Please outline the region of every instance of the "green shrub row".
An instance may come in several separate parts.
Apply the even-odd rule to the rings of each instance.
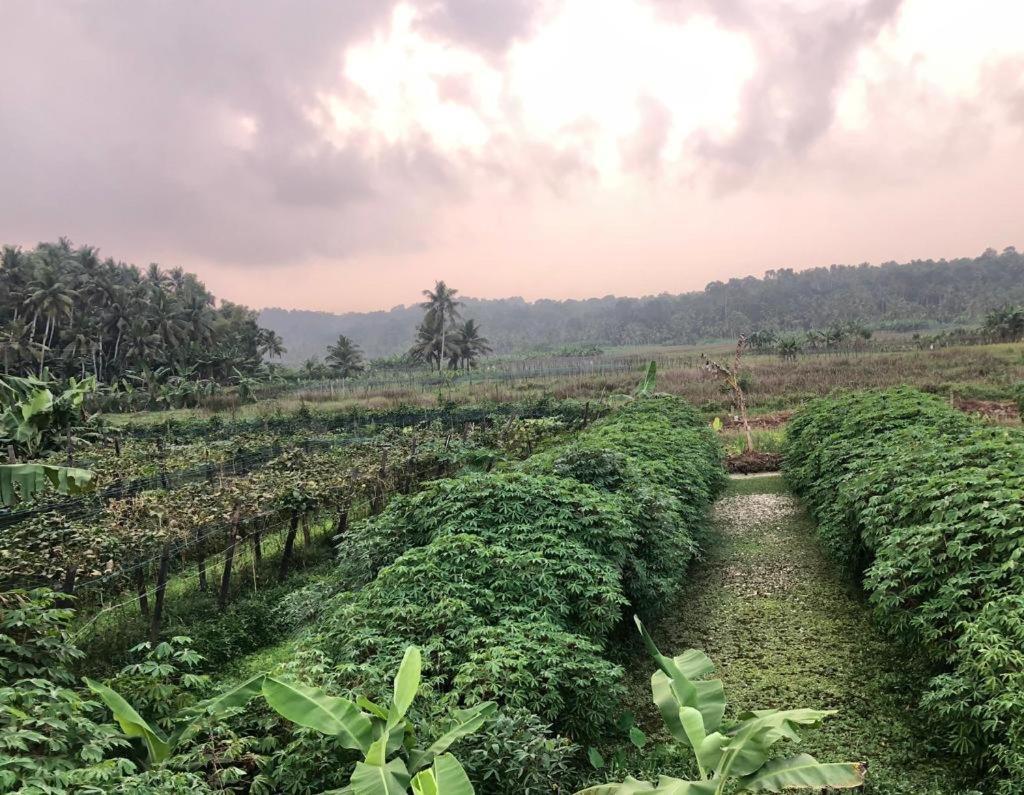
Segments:
[[[394,499],[383,513],[349,532],[337,576],[350,588],[332,599],[310,644],[329,659],[347,686],[362,691],[387,688],[386,678],[410,642],[424,650],[424,678],[440,706],[455,700],[491,700],[535,715],[577,739],[592,739],[615,721],[622,692],[622,671],[607,655],[607,643],[629,609],[650,612],[666,600],[678,586],[700,539],[710,503],[726,482],[717,440],[698,414],[677,398],[659,396],[635,400],[567,443],[539,452],[513,469],[436,481],[418,493]]]
[[[954,749],[978,759],[987,780],[985,792],[1018,793],[1024,774],[1024,437],[1018,430],[990,426],[957,411],[941,399],[906,388],[860,392],[815,401],[793,418],[787,433],[784,463],[787,480],[814,512],[825,547],[851,571],[862,575],[864,586],[883,624],[898,636],[924,650],[940,670],[924,693],[923,705],[949,737]]]

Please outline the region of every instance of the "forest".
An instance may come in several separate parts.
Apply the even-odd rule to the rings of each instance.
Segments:
[[[763,330],[797,333],[856,321],[871,328],[910,331],[935,329],[943,325],[976,325],[996,306],[1024,303],[1024,256],[1010,246],[999,253],[989,248],[980,257],[872,265],[835,265],[798,271],[787,269],[767,271],[763,278],[747,277],[709,283],[702,292],[634,298],[609,296],[581,300],[463,299],[464,311],[483,326],[496,354],[546,350],[583,345],[689,344]],[[340,333],[358,341],[370,358],[403,354],[411,344],[410,332],[422,318],[418,305],[377,312],[336,314],[304,310],[262,309],[258,322],[280,334],[288,350],[287,361],[297,363],[321,353]]]
[[[39,243],[32,251],[4,245],[0,262],[0,353],[4,373],[43,375],[45,369],[58,377],[95,377],[99,382],[111,384],[124,380],[138,385],[169,378],[196,383],[237,383],[256,373],[265,358],[285,353],[279,336],[258,324],[257,312],[235,303],[217,300],[195,276],[178,267],[165,270],[153,262],[144,271],[109,257],[101,259],[97,249],[89,245],[75,246],[65,237],[54,243]]]

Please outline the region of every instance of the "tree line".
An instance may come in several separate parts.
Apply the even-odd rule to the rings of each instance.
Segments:
[[[399,359],[399,363],[426,365],[440,372],[446,364],[449,370],[467,370],[476,366],[480,357],[492,352],[489,342],[482,334],[481,327],[473,318],[463,320],[461,310],[463,303],[458,297],[458,290],[450,287],[443,281],[437,281],[434,288],[422,291],[426,300],[419,306],[424,313],[415,333],[415,343]],[[347,335],[341,334],[334,343],[328,346],[325,364],[312,357],[303,363],[302,372],[312,378],[331,375],[346,378],[366,370],[365,358],[361,347]]]
[[[460,299],[463,313],[482,323],[497,354],[585,345],[693,344],[703,340],[733,338],[762,328],[781,336],[839,327],[856,321],[875,330],[926,331],[945,325],[979,325],[993,308],[1008,304],[1024,304],[1024,257],[1011,247],[1000,252],[990,249],[978,257],[949,260],[919,260],[903,264],[832,266],[799,271],[784,269],[768,271],[762,278],[748,277],[712,282],[703,291],[632,298],[609,296],[584,300]],[[261,322],[283,336],[296,362],[309,355],[318,354],[340,334],[362,341],[369,358],[403,354],[409,347],[409,330],[421,321],[421,307],[412,304],[381,312],[336,314],[268,308],[261,313]]]
[[[281,357],[286,351],[279,334],[260,325],[257,311],[228,301],[218,302],[197,277],[176,267],[166,271],[154,262],[144,270],[108,257],[102,259],[93,246],[76,246],[63,237],[54,243],[41,243],[31,250],[6,245],[0,254],[0,355],[4,374],[83,378],[93,376],[103,384],[167,382],[173,379],[192,382],[240,383],[260,373],[265,357]]]

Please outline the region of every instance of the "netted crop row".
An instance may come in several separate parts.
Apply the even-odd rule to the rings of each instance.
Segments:
[[[206,559],[242,542],[258,545],[262,530],[288,521],[291,536],[308,526],[313,515],[329,513],[339,527],[352,507],[366,504],[371,512],[379,512],[387,496],[465,465],[486,466],[501,455],[517,458],[527,455],[538,441],[565,429],[565,423],[554,419],[513,421],[506,418],[480,426],[465,426],[461,433],[438,426],[382,432],[357,444],[324,446],[312,444],[278,452],[264,466],[236,477],[215,466],[208,469],[201,480],[170,489],[157,489],[106,501],[88,515],[70,516],[57,512],[44,513],[0,532],[0,581],[8,586],[77,582],[77,590],[94,583],[108,583],[112,590],[124,590],[125,577],[139,578],[139,590],[166,554],[173,569],[203,564]]]
[[[718,440],[696,412],[678,398],[661,396],[637,399],[567,443],[560,443],[500,472],[478,473],[437,481],[416,494],[394,498],[385,511],[352,531],[336,575],[349,588],[332,599],[306,644],[306,653],[328,661],[340,684],[370,693],[387,687],[387,677],[409,643],[419,644],[424,654],[424,675],[437,704],[492,699],[511,708],[525,709],[579,739],[597,736],[616,718],[622,692],[622,671],[607,654],[611,636],[630,610],[648,614],[662,607],[681,583],[705,527],[710,504],[725,483]]]
[[[786,478],[814,512],[825,547],[852,572],[862,574],[864,586],[883,624],[895,634],[924,650],[941,671],[929,684],[922,703],[957,750],[980,760],[986,792],[1019,793],[1024,774],[1024,435],[1018,430],[986,425],[959,412],[940,399],[906,388],[883,391],[859,392],[813,402],[791,420],[785,452]]]
[[[29,518],[51,512],[77,518],[100,513],[107,501],[152,489],[169,489],[210,478],[210,473],[239,475],[270,462],[284,451],[301,447],[307,451],[348,444],[396,427],[428,426],[459,432],[472,425],[503,426],[530,419],[549,418],[570,424],[584,425],[607,410],[599,404],[568,401],[541,400],[500,406],[479,405],[438,409],[402,409],[379,411],[316,412],[307,410],[228,422],[220,418],[173,420],[155,425],[132,425],[97,436],[97,440],[75,452],[73,464],[93,471],[100,485],[96,492],[69,498],[57,498],[49,491],[12,509],[0,509],[0,530]],[[65,453],[51,455],[47,462],[58,465],[66,463]]]
[[[585,423],[605,410],[600,404],[582,401],[541,398],[517,403],[485,403],[469,405],[448,405],[432,408],[401,406],[391,409],[316,410],[304,407],[292,412],[277,412],[267,415],[227,420],[218,415],[208,419],[168,419],[159,423],[137,423],[124,426],[120,432],[127,437],[155,439],[160,437],[177,440],[196,439],[226,439],[239,434],[255,432],[270,432],[279,434],[356,432],[372,426],[403,427],[436,423],[448,428],[457,428],[469,423],[479,423],[502,417],[534,418],[557,417],[567,421],[579,420]]]

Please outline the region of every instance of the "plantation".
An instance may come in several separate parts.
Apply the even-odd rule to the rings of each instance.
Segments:
[[[688,792],[705,795],[834,787],[891,795],[1013,792],[1021,767],[1020,594],[1013,534],[1021,523],[1021,433],[951,408],[948,401],[907,388],[836,395],[808,404],[783,428],[757,426],[755,438],[784,452],[787,480],[812,511],[816,525],[786,507],[778,478],[727,482],[723,447],[738,431],[672,395],[654,394],[654,364],[635,392],[604,405],[568,401],[337,413],[326,409],[225,420],[218,417],[103,427],[74,454],[99,480],[94,492],[63,497],[43,489],[0,515],[3,560],[0,791],[319,793],[592,793]],[[918,717],[929,718],[930,744],[917,742]]]
[[[410,648],[420,649],[423,675],[416,718],[432,724],[462,708],[493,701],[502,712],[492,730],[543,737],[552,730],[572,739],[542,740],[551,752],[548,769],[527,769],[488,745],[464,748],[463,761],[481,791],[519,791],[525,776],[547,779],[563,767],[579,770],[578,745],[614,732],[623,690],[611,641],[630,612],[653,613],[671,597],[706,531],[707,510],[725,482],[719,445],[699,414],[674,397],[640,397],[590,428],[572,434],[573,411],[551,420],[497,419],[456,432],[430,426],[409,433],[384,430],[366,439],[338,444],[274,437],[270,446],[281,453],[246,471],[220,472],[216,452],[210,455],[208,480],[158,481],[162,488],[98,500],[76,519],[19,506],[5,537],[9,576],[16,581],[70,581],[84,616],[136,583],[135,603],[153,641],[134,652],[146,656],[110,682],[148,715],[165,715],[152,730],[127,729],[143,718],[100,685],[89,685],[114,709],[129,736],[148,736],[149,773],[119,754],[126,742],[104,727],[95,703],[71,689],[71,669],[103,669],[93,655],[108,640],[94,639],[88,661],[69,642],[72,617],[58,595],[10,591],[9,706],[33,700],[19,674],[46,674],[34,688],[63,687],[64,709],[88,715],[87,731],[57,740],[63,758],[36,769],[28,762],[44,751],[32,728],[46,717],[19,707],[8,727],[16,737],[5,786],[93,780],[119,788],[197,786],[194,770],[206,770],[205,786],[227,787],[226,763],[252,790],[309,792],[349,783],[350,765],[309,765],[298,778],[293,767],[316,747],[336,759],[330,739],[291,734],[279,720],[240,711],[244,700],[221,697],[206,713],[208,732],[236,735],[234,746],[207,760],[192,728],[176,744],[155,737],[175,726],[173,703],[192,711],[213,685],[190,669],[209,664],[184,637],[160,642],[164,598],[205,591],[225,609],[242,548],[250,550],[254,578],[270,520],[285,521],[285,540],[277,561],[282,582],[299,536],[307,552],[322,537],[338,536],[338,564],[324,567],[292,593],[271,588],[271,596],[306,625],[284,670],[324,689],[381,699]],[[119,450],[130,474],[145,475],[147,438],[130,437]],[[186,466],[196,453],[185,443],[161,445],[160,473],[170,460]],[[129,635],[133,621],[118,620],[90,633]],[[193,622],[209,653],[211,626],[199,609]],[[419,481],[461,468],[464,474],[416,486]],[[255,592],[231,607],[259,606]],[[154,577],[156,606],[146,605]]]

